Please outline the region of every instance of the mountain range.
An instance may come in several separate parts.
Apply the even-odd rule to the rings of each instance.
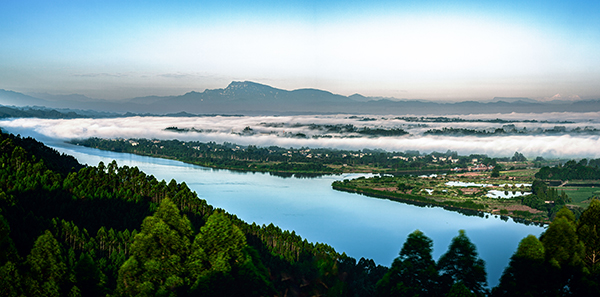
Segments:
[[[526,112],[536,113],[543,112],[581,112],[600,111],[600,100],[586,100],[571,102],[540,102],[527,98],[497,97],[487,102],[469,101],[446,103],[418,100],[400,100],[392,98],[366,97],[359,94],[345,96],[318,89],[300,89],[289,91],[249,81],[239,82],[233,81],[225,89],[208,89],[202,92],[192,92],[176,96],[147,96],[118,101],[99,100],[76,94],[68,95],[52,95],[44,93],[36,93],[28,95],[12,91],[0,90],[0,105],[11,106],[43,106],[47,108],[63,108],[66,112],[74,110],[105,112],[163,115],[184,112],[188,114],[224,114],[257,115],[313,114],[333,114],[338,113],[359,114],[432,115]]]

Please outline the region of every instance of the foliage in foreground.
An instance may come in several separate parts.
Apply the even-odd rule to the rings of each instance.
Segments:
[[[465,291],[467,295],[482,296],[487,293],[486,286],[487,282],[484,261],[478,257],[475,246],[468,238],[463,230],[459,230],[459,235],[453,239],[446,253],[442,255],[436,265],[431,255],[432,251],[432,240],[426,237],[421,231],[417,230],[409,235],[400,252],[400,256],[394,260],[390,269],[377,285],[377,296],[449,296],[458,290]]]
[[[484,263],[477,255],[476,249],[463,232],[453,239],[446,253],[435,263],[431,256],[431,240],[418,230],[411,234],[389,270],[366,259],[355,260],[337,252],[325,244],[310,244],[296,235],[273,226],[248,225],[234,216],[213,208],[182,183],[159,181],[135,168],[120,167],[114,162],[96,167],[83,167],[68,157],[60,155],[33,140],[0,133],[0,285],[2,296],[131,296],[180,296],[195,295],[218,296],[260,296],[271,295],[308,296],[317,295],[340,296],[363,296],[401,294],[408,296],[458,296],[483,295],[487,293]],[[557,212],[555,220],[539,239],[532,236],[523,239],[492,295],[497,296],[595,296],[600,292],[600,238],[597,231],[600,224],[600,202],[594,199],[578,220],[566,207]]]
[[[492,290],[492,296],[597,296],[600,291],[600,238],[597,231],[600,226],[600,201],[594,199],[578,220],[576,221],[573,213],[565,207],[561,208],[555,219],[539,239],[531,235],[522,240],[504,272],[497,287]]]
[[[0,275],[0,284],[3,296],[31,296],[178,295],[241,295],[245,296],[286,295],[298,296],[326,294],[353,296],[370,296],[386,268],[366,259],[354,260],[324,244],[312,244],[296,235],[272,225],[265,226],[249,225],[234,216],[215,209],[202,200],[183,183],[159,181],[135,168],[117,166],[116,162],[96,167],[82,167],[71,157],[62,156],[32,139],[0,134]]]

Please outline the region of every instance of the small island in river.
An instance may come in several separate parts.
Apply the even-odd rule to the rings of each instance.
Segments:
[[[588,160],[584,159],[577,162],[572,160],[553,167],[545,166],[540,169],[517,169],[506,171],[499,171],[500,166],[508,167],[512,162],[500,162],[489,171],[479,167],[469,168],[467,172],[456,170],[448,174],[439,175],[435,174],[417,176],[388,176],[382,175],[369,178],[361,177],[351,180],[336,181],[332,185],[333,189],[426,206],[440,206],[447,209],[480,216],[489,215],[499,215],[503,218],[511,217],[522,222],[549,223],[563,206],[567,206],[577,215],[588,206],[592,199],[600,194],[598,190],[600,173],[599,159]],[[515,153],[512,160],[521,159],[522,155]]]
[[[524,204],[525,197],[533,195],[532,190],[532,184],[516,180],[508,180],[497,178],[491,178],[483,173],[480,179],[455,175],[436,175],[418,176],[377,176],[370,178],[361,177],[356,179],[333,182],[332,187],[337,190],[359,193],[370,196],[408,203],[426,206],[438,206],[468,214],[483,216],[491,214],[506,217],[510,216],[524,222],[549,223],[548,212]]]

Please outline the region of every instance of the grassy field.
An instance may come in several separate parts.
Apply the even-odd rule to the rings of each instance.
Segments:
[[[574,187],[578,187],[579,184],[582,187],[600,187],[600,180],[569,180],[566,185],[568,187],[572,186]]]
[[[600,196],[600,188],[596,187],[561,187],[556,190],[563,191],[574,201],[571,204],[586,208],[589,204],[589,199],[595,196]]]
[[[532,180],[534,179],[535,172],[536,173],[540,170],[538,169],[518,169],[520,170],[502,171],[500,172],[502,176],[517,177],[515,178]]]

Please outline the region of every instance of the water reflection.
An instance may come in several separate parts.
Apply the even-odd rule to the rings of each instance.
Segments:
[[[511,198],[524,196],[533,194],[531,193],[533,192],[512,191],[504,190],[489,190],[486,196],[490,198],[501,199],[509,199]]]

